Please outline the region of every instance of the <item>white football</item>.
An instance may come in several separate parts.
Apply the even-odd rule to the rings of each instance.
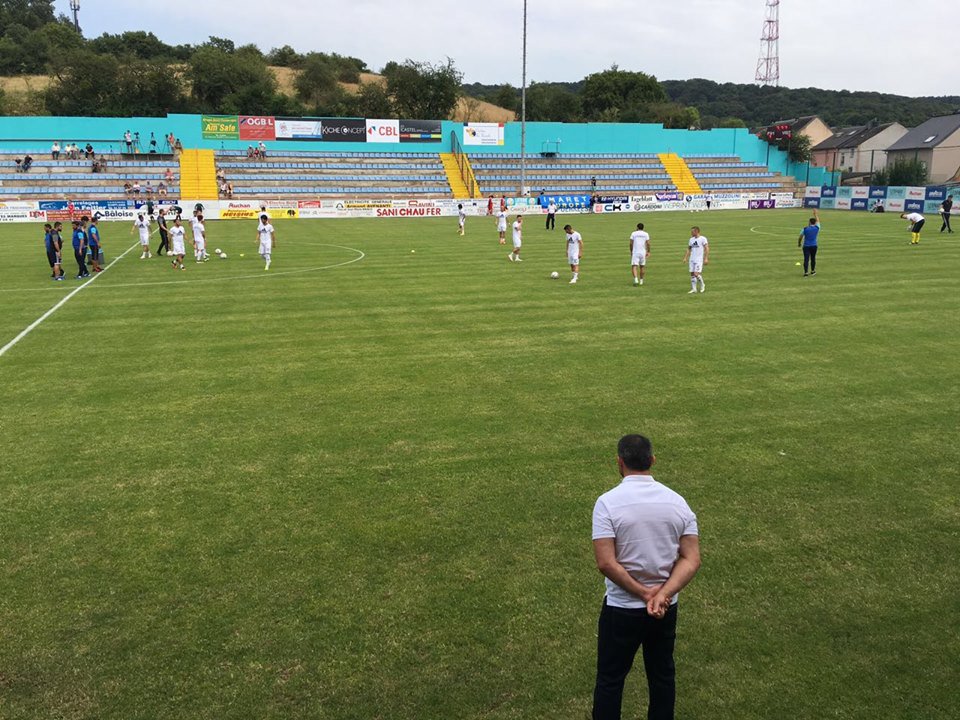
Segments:
[[[172,250],[168,250],[166,254],[168,255],[166,256],[173,256],[174,254]]]
[[[215,254],[219,255],[223,254],[222,253],[221,249],[217,248],[216,250],[215,248]]]
[[[551,279],[558,279],[559,277],[559,273],[556,271],[555,271],[550,274]]]
[[[227,259],[227,254],[224,252],[222,252],[218,251],[218,254],[221,259]]]

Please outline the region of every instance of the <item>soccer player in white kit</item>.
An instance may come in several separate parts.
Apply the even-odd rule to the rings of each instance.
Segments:
[[[522,262],[520,254],[522,243],[522,223],[523,219],[522,215],[517,215],[515,221],[512,225],[512,236],[513,250],[508,256],[508,260],[515,262]]]
[[[497,230],[499,234],[499,243],[504,246],[505,243],[505,235],[507,228],[507,215],[505,210],[502,209],[497,212]]]
[[[257,235],[259,243],[259,253],[263,258],[265,262],[265,271],[270,269],[272,250],[275,243],[275,231],[266,214],[260,215],[260,222],[257,229]]]
[[[175,269],[185,270],[184,264],[185,250],[185,239],[186,229],[181,223],[181,219],[178,215],[174,221],[173,225],[169,231],[170,242],[172,247],[172,251],[175,256],[171,266]]]
[[[645,268],[646,260],[650,253],[650,237],[648,233],[644,231],[644,223],[638,223],[636,231],[631,234],[630,239],[631,263],[631,269],[634,286],[642,285],[644,281]]]
[[[208,261],[209,257],[206,251],[205,227],[203,221],[203,215],[196,212],[191,221],[196,263]]]
[[[150,250],[150,220],[145,218],[143,214],[139,212],[131,230],[136,229],[139,234],[139,238],[142,249],[141,259],[147,259],[153,256]]]
[[[567,259],[573,274],[569,284],[577,284],[579,275],[579,267],[583,244],[581,235],[568,224],[563,227],[566,234],[567,252]]]
[[[463,208],[463,204],[458,204],[458,232],[460,236],[465,236],[465,226],[466,214]]]
[[[688,294],[696,293],[698,284],[700,293],[705,292],[705,285],[702,275],[703,266],[708,264],[709,252],[708,239],[700,234],[700,228],[695,226],[691,228],[691,237],[688,242],[688,247],[683,260],[689,263],[689,268],[691,279],[691,289]]]

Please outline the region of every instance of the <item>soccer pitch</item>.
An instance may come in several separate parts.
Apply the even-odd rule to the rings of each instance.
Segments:
[[[654,477],[683,494],[699,517],[704,567],[681,596],[677,649],[679,719],[958,718],[960,479],[960,256],[956,236],[938,235],[932,218],[918,247],[911,247],[905,222],[894,216],[825,211],[817,277],[802,278],[796,239],[808,211],[560,216],[552,233],[534,216],[524,224],[523,264],[508,263],[491,218],[468,218],[465,238],[456,235],[456,219],[278,221],[273,268],[264,273],[252,221],[209,222],[208,245],[230,255],[180,272],[133,249],[0,357],[0,718],[317,718],[339,720],[588,718],[602,580],[594,566],[589,524],[595,498],[618,482],[614,449],[621,434],[642,431],[655,443]],[[4,226],[1,346],[79,285],[66,259],[67,282],[50,282],[39,226]],[[684,251],[694,222],[711,241],[705,293],[691,296]],[[630,285],[628,236],[641,219],[653,238],[645,286]],[[579,285],[570,286],[562,224],[582,232],[584,252]],[[125,222],[101,225],[108,263],[136,242]],[[646,693],[640,664],[628,680],[624,717],[643,716]]]

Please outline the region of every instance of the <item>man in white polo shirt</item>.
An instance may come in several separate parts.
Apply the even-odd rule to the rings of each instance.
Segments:
[[[649,471],[655,459],[650,441],[641,435],[627,435],[619,440],[617,463],[623,482],[597,499],[593,514],[593,541],[597,567],[606,579],[606,592],[598,624],[598,656],[592,720],[619,720],[625,679],[641,646],[649,693],[648,720],[673,720],[675,698],[675,669],[673,655],[677,617],[677,593],[691,581],[700,566],[698,529],[696,516],[681,496],[653,479]]]

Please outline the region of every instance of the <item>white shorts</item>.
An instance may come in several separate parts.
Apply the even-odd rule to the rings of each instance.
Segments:
[[[465,223],[465,220],[463,219],[459,219],[458,217],[458,225],[461,227],[463,227]]]
[[[632,255],[631,264],[633,266],[645,266],[646,262],[646,255],[637,255]]]
[[[259,253],[261,256],[271,254],[272,250],[271,246],[267,245],[261,244],[259,248]]]
[[[695,261],[691,260],[689,263],[689,271],[692,273],[698,273],[702,272],[703,265],[702,261]]]
[[[149,235],[143,236],[145,235],[141,235],[140,238],[140,244],[143,245],[149,245],[150,243],[150,239]]]
[[[507,229],[505,224],[502,225],[498,224],[497,231],[503,233],[501,232],[506,232],[506,228]]]
[[[174,255],[185,255],[185,247],[183,242],[174,241],[172,247]]]
[[[572,265],[579,265],[580,259],[578,254],[568,252],[568,263]]]
[[[514,239],[513,242],[513,247],[516,251],[520,249],[522,245],[522,241],[520,240]]]
[[[194,240],[195,245],[198,250],[205,250],[205,240],[201,237],[195,237]]]

